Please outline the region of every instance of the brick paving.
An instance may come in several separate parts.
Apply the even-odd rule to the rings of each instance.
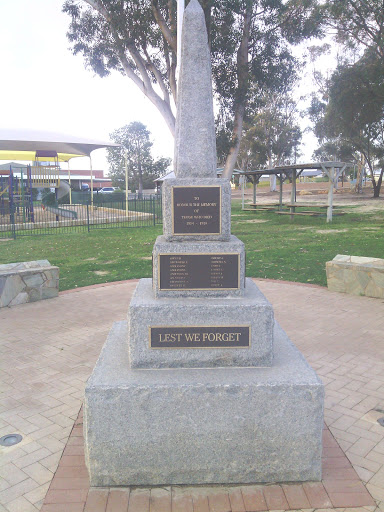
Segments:
[[[257,280],[258,285],[273,305],[277,319],[326,384],[325,420],[328,427],[324,434],[324,483],[307,483],[303,485],[222,487],[128,489],[87,489],[88,479],[83,457],[81,419],[76,420],[82,403],[85,382],[93,367],[112,322],[124,319],[136,281],[93,287],[62,294],[55,299],[0,310],[1,393],[0,398],[0,436],[11,433],[23,434],[21,444],[0,450],[0,512],[24,512],[41,510],[45,512],[98,511],[188,511],[224,512],[298,509],[307,510],[336,508],[341,512],[350,510],[384,510],[384,429],[376,421],[384,412],[384,301],[365,297],[353,297],[332,292],[320,287],[273,281]],[[367,505],[367,489],[375,501]]]
[[[252,512],[270,510],[294,510],[348,508],[362,506],[376,508],[375,502],[367,490],[349,461],[326,426],[323,432],[323,481],[303,484],[223,486],[199,487],[181,486],[122,489],[115,488],[89,489],[89,478],[77,476],[86,474],[82,433],[83,417],[81,410],[75,424],[45,499],[41,512],[57,512],[68,506],[72,510],[95,512],[178,512],[194,512],[199,509],[209,512]]]

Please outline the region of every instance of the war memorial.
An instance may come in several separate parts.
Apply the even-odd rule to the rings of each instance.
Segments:
[[[210,59],[203,12],[197,0],[191,0],[184,14],[174,164],[176,178],[163,184],[164,229],[153,248],[153,279],[140,279],[129,308],[127,321],[114,324],[86,387],[84,419],[85,453],[92,486],[141,486],[181,484],[185,485],[311,481],[321,479],[321,465],[324,387],[318,377],[275,321],[272,307],[252,280],[245,278],[245,252],[243,243],[230,232],[231,201],[229,181],[216,178],[216,154]]]

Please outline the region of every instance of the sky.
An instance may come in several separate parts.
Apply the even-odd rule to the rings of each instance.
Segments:
[[[73,56],[66,35],[70,20],[69,16],[61,12],[63,0],[0,0],[0,52],[2,67],[0,86],[1,101],[0,128],[44,130],[99,140],[110,140],[109,136],[112,131],[134,121],[142,121],[151,132],[154,144],[153,151],[155,157],[173,157],[173,138],[157,110],[129,79],[116,72],[107,78],[100,78],[90,70],[85,69],[82,56]],[[107,170],[106,151],[101,149],[92,153],[93,168]],[[89,158],[75,158],[70,163],[70,169],[89,169]]]
[[[63,0],[0,0],[0,53],[2,65],[2,76],[0,82],[1,103],[0,128],[33,129],[66,134],[98,140],[110,140],[109,136],[112,131],[134,121],[140,121],[146,125],[152,134],[154,157],[173,157],[173,139],[165,123],[157,110],[129,79],[116,72],[102,79],[85,67],[82,56],[72,54],[66,35],[70,20],[69,16],[61,12]],[[92,155],[93,168],[108,171],[105,150],[96,150]],[[316,144],[313,135],[307,134],[304,139],[302,161],[309,161]],[[77,158],[70,162],[70,169],[89,169],[89,158]],[[300,95],[310,89],[309,73],[300,83]],[[303,121],[302,130],[309,123]]]

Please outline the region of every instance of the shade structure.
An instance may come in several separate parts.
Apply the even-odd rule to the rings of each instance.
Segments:
[[[117,147],[120,145],[107,141],[102,141],[83,138],[58,133],[29,130],[0,129],[0,160],[13,160],[30,161],[35,160],[36,151],[55,151],[58,156],[58,161],[65,162],[75,157],[90,156],[91,152],[97,149],[111,147]],[[54,159],[47,157],[47,161]]]

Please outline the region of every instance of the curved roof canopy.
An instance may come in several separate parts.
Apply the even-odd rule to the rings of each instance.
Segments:
[[[56,133],[30,130],[22,130],[0,129],[0,160],[20,160],[32,161],[36,159],[36,151],[54,151],[58,154],[58,161],[65,162],[75,157],[90,156],[91,152],[97,149],[111,147],[118,147],[119,145],[114,143],[83,138]],[[47,157],[46,160],[54,160]]]

